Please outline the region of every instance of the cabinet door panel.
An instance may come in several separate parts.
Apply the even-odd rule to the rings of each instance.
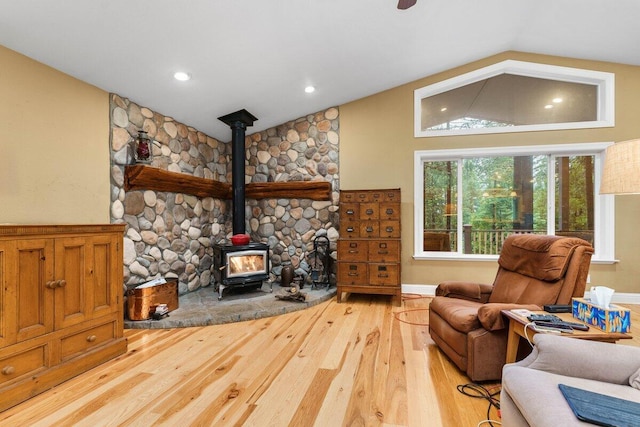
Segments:
[[[106,236],[97,236],[93,237],[89,246],[90,262],[90,269],[89,274],[90,278],[88,290],[89,311],[93,318],[118,311],[118,301],[117,292],[122,290],[122,269],[118,268],[120,265],[118,255],[118,237],[111,235]]]
[[[15,242],[0,242],[0,347],[2,347],[15,343],[17,330],[16,321],[16,290],[13,279],[15,275]]]
[[[15,285],[17,302],[16,307],[17,342],[38,336],[52,331],[54,326],[53,317],[54,294],[51,285],[54,277],[53,272],[54,243],[52,239],[34,239],[30,240],[20,240],[16,242],[16,281]]]
[[[88,264],[86,239],[82,237],[56,239],[55,295],[55,320],[56,328],[62,328],[74,325],[89,319],[87,299]]]

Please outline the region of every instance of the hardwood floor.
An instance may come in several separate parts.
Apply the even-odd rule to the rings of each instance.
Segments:
[[[203,327],[162,330],[125,330],[130,346],[126,354],[0,414],[0,426],[265,426],[338,426],[342,425],[427,426],[475,426],[487,417],[488,401],[464,396],[455,387],[470,382],[435,346],[429,336],[427,323],[429,298],[405,295],[401,307],[392,306],[387,296],[352,295],[346,303],[338,304],[332,300],[302,311],[254,321]],[[621,341],[625,345],[640,345],[640,327],[633,326],[634,339]],[[640,325],[640,306],[628,306],[632,311],[632,325]],[[493,409],[490,418],[499,419]]]

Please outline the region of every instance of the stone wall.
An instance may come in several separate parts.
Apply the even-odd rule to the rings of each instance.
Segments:
[[[154,142],[152,167],[231,183],[231,143],[223,143],[172,119],[143,107],[117,95],[110,95],[111,125],[111,222],[127,224],[124,246],[124,279],[127,287],[158,277],[177,278],[181,294],[212,284],[212,244],[228,240],[232,233],[231,218],[231,200],[200,198],[187,194],[146,190],[124,191],[124,167],[133,162],[132,144],[139,130],[145,130]],[[272,273],[278,278],[282,263],[293,263],[299,275],[307,272],[305,256],[312,249],[314,236],[327,234],[334,244],[337,237],[337,225],[339,129],[339,113],[336,107],[246,137],[246,182],[327,180],[334,189],[331,201],[316,202],[305,199],[280,199],[246,200],[247,229],[253,240],[267,243],[271,249]]]
[[[332,182],[332,201],[314,201],[307,199],[277,199],[247,200],[247,216],[252,237],[267,243],[270,247],[274,274],[279,277],[281,264],[291,263],[296,270],[296,274],[305,275],[309,268],[305,258],[313,249],[313,239],[318,235],[327,235],[334,246],[338,237],[339,155],[339,112],[337,108],[331,108],[326,111],[307,116],[247,137],[246,145],[249,159],[246,169],[246,182],[266,182],[309,181],[318,180]]]

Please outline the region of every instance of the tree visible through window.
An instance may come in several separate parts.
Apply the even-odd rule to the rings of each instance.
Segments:
[[[498,255],[504,240],[509,234],[520,233],[551,234],[580,237],[595,245],[596,216],[605,214],[596,210],[595,167],[600,151],[566,154],[561,152],[534,152],[550,146],[530,148],[531,153],[509,154],[473,155],[475,150],[436,150],[456,152],[460,156],[448,156],[440,151],[432,157],[426,152],[421,152],[422,208],[421,241],[420,248],[422,252],[446,252],[470,255]]]

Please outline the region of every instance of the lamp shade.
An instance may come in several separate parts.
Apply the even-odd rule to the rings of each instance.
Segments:
[[[600,189],[600,194],[640,194],[640,139],[635,139],[616,143],[610,146],[606,150],[603,171]]]

